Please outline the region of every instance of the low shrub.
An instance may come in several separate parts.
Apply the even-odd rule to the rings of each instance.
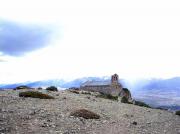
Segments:
[[[149,105],[143,102],[139,101],[134,101],[134,105],[135,105],[143,107],[151,108]]]
[[[80,94],[79,90],[68,90],[71,92],[76,94]]]
[[[55,98],[49,95],[45,94],[44,94],[40,92],[36,91],[28,91],[24,92],[20,92],[19,94],[19,97],[29,97],[34,98],[47,99],[53,99]]]
[[[70,87],[69,90],[79,90],[79,88],[75,87]]]
[[[12,90],[16,90],[29,89],[33,89],[27,86],[23,85],[22,86],[18,86]]]
[[[118,96],[114,96],[110,94],[104,94],[102,93],[96,96],[97,97],[113,100],[116,101],[118,101]]]
[[[40,90],[44,89],[41,87],[36,88],[39,90]]]
[[[80,109],[78,110],[77,110],[73,112],[70,113],[70,116],[79,117],[81,117],[87,119],[98,119],[101,117],[99,115],[91,111],[84,109]]]
[[[180,116],[180,110],[178,111],[176,111],[175,114]]]
[[[49,86],[51,87],[47,87],[46,90],[51,91],[58,91],[57,87],[53,86]]]
[[[133,125],[137,125],[137,122],[135,121],[132,122]]]
[[[108,94],[105,96],[109,99],[118,101],[118,96],[114,96],[110,94]]]
[[[121,102],[124,103],[129,103],[128,98],[125,96],[124,95],[121,99]]]

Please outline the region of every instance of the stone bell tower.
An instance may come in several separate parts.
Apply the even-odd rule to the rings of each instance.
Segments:
[[[119,84],[119,78],[117,74],[115,74],[111,76],[111,84],[114,86],[118,86]]]

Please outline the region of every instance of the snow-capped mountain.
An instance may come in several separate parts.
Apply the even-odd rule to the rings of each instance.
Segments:
[[[25,85],[33,88],[40,87],[57,86],[55,87],[65,88],[76,87],[80,87],[81,84],[87,81],[102,81],[107,80],[107,77],[85,77],[77,79],[70,81],[66,81],[62,79],[58,79],[44,80],[39,81],[27,82],[22,83],[6,84],[0,84],[0,88],[3,89],[9,89],[14,88],[21,85]]]

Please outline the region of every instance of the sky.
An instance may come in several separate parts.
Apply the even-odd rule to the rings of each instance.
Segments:
[[[134,0],[123,1],[117,0],[93,0],[89,1],[83,0],[68,0],[64,1],[58,0],[6,0],[0,0],[0,83],[10,83],[48,79],[60,79],[71,80],[77,78],[91,76],[109,76],[117,72],[120,78],[130,79],[145,78],[167,78],[180,76],[180,64],[179,60],[180,54],[179,52],[180,48],[180,2],[177,0],[153,0],[149,1],[141,0],[134,1]]]

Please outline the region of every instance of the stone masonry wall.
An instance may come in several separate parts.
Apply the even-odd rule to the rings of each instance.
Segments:
[[[100,85],[102,86],[86,86],[80,87],[81,90],[90,91],[94,91],[103,93],[108,94],[110,94],[114,96],[118,96],[122,89],[120,87],[116,88],[114,88],[110,85],[102,85],[104,86]]]

